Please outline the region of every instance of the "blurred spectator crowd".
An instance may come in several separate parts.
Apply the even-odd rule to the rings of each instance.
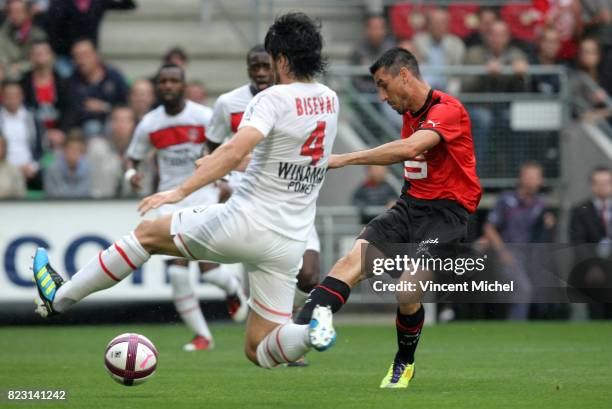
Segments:
[[[365,17],[362,41],[355,45],[350,61],[354,65],[369,65],[391,47],[399,46],[412,51],[424,67],[422,74],[431,86],[454,95],[464,93],[472,95],[486,93],[500,97],[486,102],[465,101],[471,117],[479,173],[486,177],[496,177],[516,173],[520,162],[538,159],[543,155],[551,155],[551,139],[541,138],[537,143],[527,134],[511,133],[510,102],[502,96],[511,93],[538,93],[554,98],[561,97],[560,75],[552,73],[530,73],[530,67],[550,68],[559,65],[569,68],[569,94],[574,118],[595,122],[612,120],[612,0],[534,0],[522,2],[499,2],[500,7],[480,6],[472,2],[449,2],[447,7],[437,7],[430,2],[398,2]],[[352,85],[363,95],[369,94],[374,107],[397,128],[401,127],[401,118],[385,104],[377,102],[375,85],[369,76],[355,78]],[[434,68],[445,66],[484,66],[486,73],[478,75],[449,75]],[[544,167],[549,178],[558,158],[558,152],[553,154],[556,159]],[[372,135],[380,134],[380,129],[365,123]]]
[[[142,78],[129,81],[124,74],[102,59],[99,48],[98,29],[107,10],[129,10],[137,7],[133,0],[0,0],[0,198],[46,197],[51,198],[108,198],[147,194],[154,189],[154,158],[143,164],[149,176],[142,191],[136,193],[122,180],[124,156],[137,122],[157,104],[152,78]],[[189,61],[186,53],[178,47],[170,49],[160,62],[171,62],[185,67]],[[206,90],[200,82],[188,84],[187,96],[201,104],[206,98]]]
[[[356,45],[351,57],[351,63],[355,65],[368,65],[391,47],[398,46],[411,50],[423,65],[432,66],[485,65],[488,73],[485,77],[468,76],[458,79],[432,72],[423,72],[424,77],[432,87],[451,93],[464,92],[537,92],[554,94],[559,91],[558,77],[547,75],[528,75],[530,65],[550,66],[560,64],[573,69],[576,76],[586,75],[600,87],[595,93],[582,92],[584,99],[596,106],[602,105],[612,92],[612,0],[534,0],[530,2],[500,2],[503,6],[479,6],[469,2],[454,2],[447,7],[438,7],[425,2],[397,2],[380,14],[375,13],[366,15],[364,23],[363,40]],[[356,87],[363,92],[375,92],[374,84],[365,77],[355,80]],[[511,68],[511,73],[502,73],[504,67]]]
[[[0,197],[44,196],[49,197],[115,197],[135,194],[121,182],[121,163],[135,125],[156,103],[151,78],[127,80],[124,74],[102,59],[99,47],[99,28],[106,11],[113,9],[128,10],[138,7],[133,0],[0,0],[0,173],[18,175],[10,190],[0,189]],[[612,90],[612,0],[534,0],[530,2],[508,3],[498,7],[479,6],[468,2],[449,3],[449,7],[438,7],[419,2],[397,2],[365,17],[363,37],[349,57],[352,64],[367,66],[389,48],[398,45],[411,50],[423,64],[430,66],[482,65],[487,67],[487,75],[449,75],[426,69],[423,76],[434,87],[448,92],[486,93],[535,92],[553,95],[560,91],[559,76],[546,74],[530,75],[530,66],[566,65],[572,69],[570,81],[574,116],[584,120],[599,121],[612,119],[610,94]],[[472,120],[477,157],[492,157],[499,147],[494,140],[508,140],[509,106],[502,103],[468,104]],[[187,88],[188,98],[201,103],[207,98],[204,84],[193,82]],[[354,78],[354,85],[360,92],[374,95],[376,90],[370,76]],[[186,65],[189,57],[179,47],[168,51],[163,60]],[[399,127],[402,119],[385,104],[376,104],[382,113]],[[521,161],[510,151],[504,152],[512,163]]]

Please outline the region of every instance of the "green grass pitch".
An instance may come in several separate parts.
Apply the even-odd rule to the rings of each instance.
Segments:
[[[612,408],[612,325],[605,323],[537,323],[519,324],[497,323],[459,323],[425,328],[417,355],[417,374],[408,390],[379,390],[378,385],[389,364],[395,349],[395,335],[393,326],[339,325],[337,346],[326,352],[309,354],[311,367],[264,370],[251,365],[242,354],[243,327],[221,323],[212,326],[217,346],[213,351],[186,353],[179,348],[189,335],[184,327],[175,325],[7,327],[0,328],[0,389],[49,388],[66,389],[70,395],[67,403],[0,403],[0,408],[144,408],[148,409],[219,408],[302,408],[315,409],[338,408],[513,408],[590,408]],[[138,332],[150,338],[159,350],[159,365],[155,376],[144,385],[128,388],[113,382],[103,367],[103,349],[109,340],[122,332]]]

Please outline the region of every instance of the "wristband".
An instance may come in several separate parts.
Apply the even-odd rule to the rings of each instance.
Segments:
[[[126,182],[131,182],[132,177],[137,174],[137,173],[136,169],[132,168],[131,168],[127,170],[124,175],[124,178]]]

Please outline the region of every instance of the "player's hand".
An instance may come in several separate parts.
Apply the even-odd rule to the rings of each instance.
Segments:
[[[177,203],[178,202],[185,198],[185,196],[180,189],[173,189],[166,191],[157,193],[153,195],[147,197],[143,199],[140,203],[138,207],[138,211],[143,215],[152,209],[156,209],[165,204]]]
[[[131,186],[133,190],[138,191],[142,190],[142,183],[144,178],[144,174],[139,172],[137,173],[136,173],[131,177],[129,181]]]
[[[346,166],[345,160],[344,159],[344,155],[340,154],[332,154],[329,159],[328,162],[328,169],[335,169],[340,168]]]

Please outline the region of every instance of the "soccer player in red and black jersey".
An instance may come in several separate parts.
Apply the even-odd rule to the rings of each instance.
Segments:
[[[300,324],[309,322],[311,312],[316,305],[328,305],[334,313],[347,301],[351,288],[362,279],[362,249],[364,244],[371,244],[378,248],[385,243],[453,243],[463,241],[466,235],[469,214],[475,211],[481,196],[481,187],[476,172],[476,164],[469,116],[462,104],[451,96],[431,88],[421,77],[417,61],[411,53],[401,48],[392,48],[369,68],[377,85],[380,99],[404,116],[401,139],[367,150],[331,156],[329,168],[338,168],[350,165],[388,165],[403,162],[405,182],[400,197],[394,206],[370,222],[358,237],[351,251],[337,262],[323,282],[311,292],[309,299],[295,322]],[[399,302],[396,322],[398,349],[392,365],[381,384],[385,388],[406,388],[414,373],[414,356],[424,320],[424,311],[421,302]]]

